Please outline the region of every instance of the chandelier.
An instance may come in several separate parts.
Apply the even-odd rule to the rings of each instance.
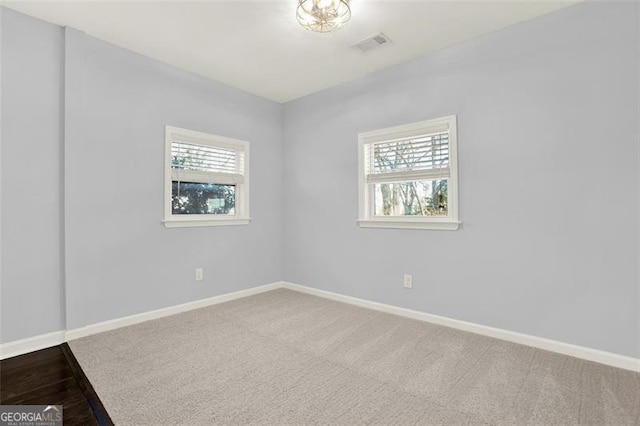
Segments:
[[[349,0],[299,0],[297,11],[297,21],[305,28],[312,31],[324,33],[334,31],[342,27],[351,18],[351,12],[349,4]]]

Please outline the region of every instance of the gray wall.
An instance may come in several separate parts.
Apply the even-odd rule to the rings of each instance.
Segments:
[[[353,296],[631,356],[639,356],[638,267],[638,4],[584,3],[285,104],[284,156],[285,172],[285,280]],[[457,231],[423,231],[358,228],[357,223],[357,133],[451,114],[458,114],[461,230]],[[413,290],[402,289],[402,273],[413,274]]]
[[[194,75],[87,36],[73,29],[62,29],[3,8],[2,35],[2,315],[2,343],[53,331],[73,328],[265,284],[282,279],[282,173],[281,156],[282,106]],[[251,224],[247,226],[169,229],[163,227],[164,126],[168,124],[251,141]],[[204,281],[195,284],[194,268],[204,267]]]
[[[536,19],[295,101],[283,106],[209,81],[84,35],[2,9],[1,50],[2,71],[1,222],[1,342],[107,320],[284,279],[363,298],[633,356],[640,355],[638,251],[640,186],[638,140],[638,5],[587,3]],[[462,229],[456,232],[358,229],[356,133],[449,114],[458,114]],[[250,226],[179,229],[163,228],[163,131],[165,123],[251,141],[252,162],[252,222]],[[194,267],[205,267],[205,280],[199,285],[192,280]],[[402,289],[401,274],[414,274],[414,289]]]
[[[1,320],[0,341],[5,342],[64,329],[64,319],[62,207],[62,124],[63,32],[61,28],[2,9],[0,59],[2,71],[1,95],[1,192],[2,214],[0,313]]]
[[[65,170],[67,327],[71,328],[265,284],[281,279],[282,271],[281,244],[281,169],[281,105],[190,74],[72,30],[66,30],[66,105]],[[164,128],[166,124],[250,141],[251,145],[251,224],[247,226],[184,228],[167,229],[162,225],[164,180]],[[194,282],[195,267],[204,267],[204,282]]]

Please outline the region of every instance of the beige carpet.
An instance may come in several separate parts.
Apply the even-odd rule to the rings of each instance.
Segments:
[[[544,351],[281,289],[77,340],[69,344],[116,424],[440,424],[570,425],[577,424],[640,425],[640,375],[634,373]]]

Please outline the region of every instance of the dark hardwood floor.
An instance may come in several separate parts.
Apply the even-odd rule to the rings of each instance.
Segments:
[[[67,343],[61,345],[7,359],[0,361],[0,405],[63,405],[63,420],[65,425],[109,425],[113,424],[93,388],[84,374]]]

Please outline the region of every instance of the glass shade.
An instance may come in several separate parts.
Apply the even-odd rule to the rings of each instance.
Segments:
[[[305,28],[312,31],[325,33],[334,31],[342,27],[351,18],[351,11],[349,5],[349,0],[299,0],[297,11],[297,21]]]

